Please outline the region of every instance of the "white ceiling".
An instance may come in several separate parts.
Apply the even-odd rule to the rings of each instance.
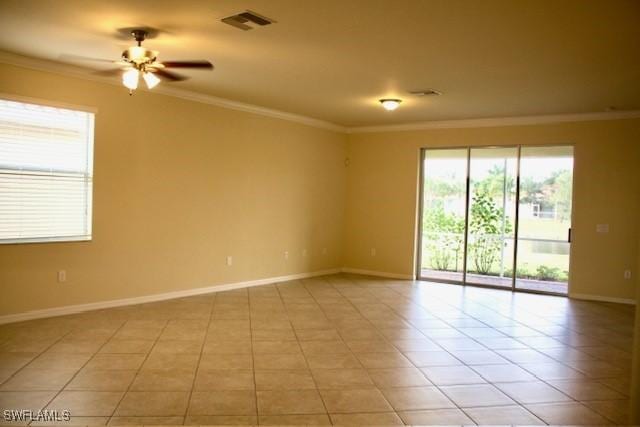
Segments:
[[[63,53],[117,59],[129,42],[118,38],[117,28],[140,26],[156,27],[166,31],[145,45],[160,52],[160,59],[209,59],[217,66],[214,72],[190,71],[191,81],[170,84],[196,92],[308,116],[346,126],[384,125],[421,121],[592,112],[605,111],[609,106],[619,110],[640,110],[640,1],[634,0],[185,0],[164,1],[156,0],[1,0],[0,5],[0,49],[24,55],[58,61]],[[249,9],[276,20],[276,24],[244,32],[220,22],[221,18]],[[386,96],[405,99],[401,107],[393,112],[384,111],[375,100]],[[443,92],[441,97],[414,97],[407,91],[434,88]],[[81,64],[101,69],[105,64]]]

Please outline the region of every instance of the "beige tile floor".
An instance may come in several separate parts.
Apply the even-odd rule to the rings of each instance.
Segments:
[[[567,300],[563,298],[440,284],[337,275],[152,303],[0,326],[0,409],[52,409],[72,411],[71,424],[91,425],[160,424],[495,424],[622,424],[626,422],[634,309],[627,306]]]

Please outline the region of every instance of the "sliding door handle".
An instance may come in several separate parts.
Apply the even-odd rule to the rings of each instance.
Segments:
[[[568,228],[568,233],[567,242],[570,243],[571,243],[572,239],[572,228]]]

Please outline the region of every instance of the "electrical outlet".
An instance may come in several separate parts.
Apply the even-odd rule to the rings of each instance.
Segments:
[[[233,257],[231,256],[227,256],[226,259],[226,265],[228,266],[232,266],[233,264]]]
[[[67,277],[66,274],[66,270],[59,270],[57,273],[57,281],[60,283],[66,282]]]
[[[630,269],[628,269],[624,271],[624,279],[628,280],[631,279],[632,275],[632,273]]]
[[[284,253],[284,259],[287,260],[289,259],[289,253],[290,252],[286,251]]]
[[[597,224],[596,227],[596,232],[599,233],[608,233],[609,231],[609,224]]]
[[[307,255],[307,249],[303,249],[302,254],[303,257],[306,257]]]
[[[327,253],[327,248],[325,247],[326,248],[322,248],[322,255],[326,255]]]
[[[372,257],[375,257],[377,253],[376,248],[371,248],[371,251],[370,252]]]

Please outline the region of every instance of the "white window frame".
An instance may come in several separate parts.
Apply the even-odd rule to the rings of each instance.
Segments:
[[[87,231],[85,235],[71,236],[60,236],[17,238],[0,239],[0,245],[9,244],[53,243],[56,242],[81,242],[92,241],[93,237],[93,180],[94,158],[95,130],[95,116],[98,112],[97,108],[93,107],[70,104],[27,97],[10,94],[0,93],[0,99],[8,101],[17,102],[27,104],[71,110],[80,112],[89,113],[89,123],[87,137],[87,173],[84,178],[90,182],[87,190],[86,217]],[[62,172],[52,172],[50,174],[60,176],[65,174]],[[29,173],[25,171],[17,174],[26,174]]]

